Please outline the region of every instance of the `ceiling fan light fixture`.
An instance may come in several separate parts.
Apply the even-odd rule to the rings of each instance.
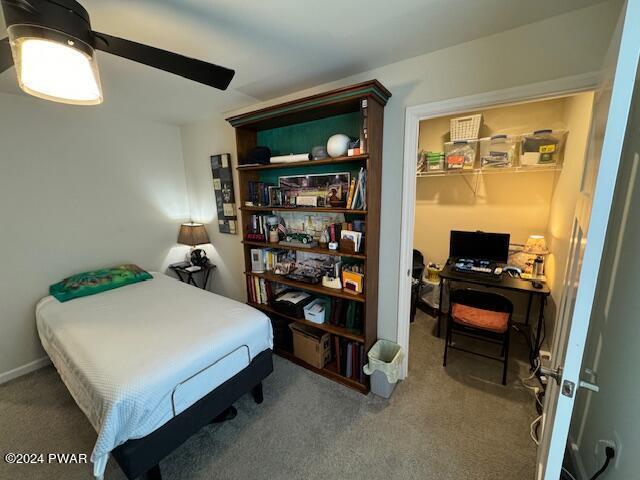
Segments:
[[[19,85],[23,91],[36,97],[62,103],[78,105],[96,105],[102,103],[103,97],[97,63],[94,49],[80,40],[55,30],[33,25],[13,25],[8,28],[9,38]]]

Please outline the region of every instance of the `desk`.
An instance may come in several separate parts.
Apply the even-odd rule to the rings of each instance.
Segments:
[[[533,366],[533,361],[538,355],[539,350],[541,346],[541,333],[544,320],[544,308],[547,297],[550,295],[550,291],[545,283],[541,289],[535,289],[530,281],[510,276],[504,272],[501,276],[492,277],[480,274],[457,272],[453,264],[447,264],[440,273],[440,290],[438,323],[437,324],[437,336],[440,337],[441,331],[441,320],[443,312],[443,303],[444,280],[447,280],[450,286],[454,283],[464,283],[482,286],[486,288],[498,289],[511,291],[528,295],[528,300],[527,311],[525,319],[525,325],[529,325],[529,320],[532,303],[535,296],[539,299],[539,307],[538,318],[535,337],[531,342],[530,360]]]

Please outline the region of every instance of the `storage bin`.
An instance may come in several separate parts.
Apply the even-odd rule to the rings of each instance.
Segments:
[[[292,323],[289,326],[293,335],[293,348],[294,356],[317,368],[323,368],[331,359],[331,334],[304,325]]]
[[[467,116],[454,118],[450,120],[450,135],[451,141],[455,141],[475,139],[479,138],[479,133],[482,120],[482,114],[476,114]]]
[[[445,156],[444,152],[426,152],[425,159],[426,166],[427,168],[427,172],[432,172],[443,171],[445,167]]]
[[[566,130],[540,130],[522,136],[522,155],[520,159],[521,166],[530,167],[553,165],[561,166],[563,158],[565,141],[568,133]]]
[[[315,323],[320,324],[324,323],[325,319],[326,305],[324,299],[317,298],[310,303],[304,306],[304,315],[305,319],[311,322]]]
[[[445,142],[446,168],[448,170],[472,170],[475,166],[475,162],[477,151],[477,141],[456,141],[454,142]]]
[[[515,166],[518,161],[520,141],[519,137],[510,135],[495,135],[480,140],[480,164],[482,169],[502,168]]]

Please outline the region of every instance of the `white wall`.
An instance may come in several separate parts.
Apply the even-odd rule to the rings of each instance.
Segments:
[[[404,113],[407,106],[495,90],[599,70],[619,12],[620,3],[615,0],[498,34],[389,65],[230,113],[234,114],[374,78],[378,79],[394,94],[385,110],[381,225],[380,290],[378,335],[383,338],[397,339],[397,285],[399,272],[400,216],[404,130]],[[217,249],[220,256],[238,258],[237,265],[228,268],[241,278],[243,268],[241,257],[236,252],[237,244]],[[189,125],[182,131],[201,136],[212,136],[212,131],[200,127],[208,124],[221,125],[221,115],[211,122]],[[233,140],[233,132],[229,130],[220,145],[210,145],[215,152],[223,151]],[[187,168],[203,169],[199,163],[208,161],[202,156]]]
[[[72,107],[16,95],[0,94],[0,261],[3,271],[0,288],[0,379],[9,379],[4,373],[45,356],[36,333],[34,308],[37,301],[48,293],[48,286],[75,272],[129,262],[150,270],[164,269],[169,262],[184,254],[184,248],[175,247],[179,224],[188,218],[188,206],[179,128],[137,120],[107,111],[102,107]]]
[[[240,231],[235,235],[220,233],[217,223],[217,215],[210,159],[211,154],[232,153],[232,159],[236,200],[239,200],[237,173],[235,169],[236,163],[234,129],[223,119],[219,117],[208,121],[181,128],[182,136],[183,150],[191,213],[194,221],[202,222],[206,225],[212,245],[203,247],[212,261],[217,267],[210,280],[209,289],[214,292],[241,301],[246,301],[244,276],[242,275],[244,258]]]
[[[607,234],[582,367],[591,368],[596,374],[596,382],[600,388],[600,393],[592,393],[584,389],[578,389],[569,436],[579,464],[578,480],[588,479],[601,467],[605,460],[604,448],[598,448],[599,440],[614,441],[616,445],[616,458],[601,478],[609,480],[623,480],[638,478],[640,467],[638,448],[640,444],[640,384],[636,370],[640,364],[640,296],[637,291],[640,280],[640,258],[638,247],[640,243],[640,134],[640,71],[636,83],[627,131]]]
[[[558,177],[550,207],[546,238],[551,253],[545,259],[545,269],[548,285],[551,290],[551,297],[545,312],[547,332],[546,345],[553,345],[551,332],[554,332],[556,312],[563,292],[563,283],[576,204],[580,188],[590,127],[594,94],[590,92],[567,98],[564,104],[563,119],[565,125],[569,132],[565,149],[565,163]]]
[[[470,176],[442,176],[418,178],[416,186],[416,205],[414,229],[414,247],[424,254],[427,261],[442,263],[448,258],[450,230],[501,232],[511,233],[511,244],[524,244],[530,234],[546,234],[550,203],[553,195],[557,171],[534,171],[524,172],[501,172]],[[498,107],[477,112],[483,114],[483,126],[480,133],[481,137],[499,134],[521,134],[545,128],[554,129],[565,129],[564,117],[565,97],[543,101]],[[420,121],[419,150],[443,151],[443,141],[449,141],[450,119],[467,113]]]

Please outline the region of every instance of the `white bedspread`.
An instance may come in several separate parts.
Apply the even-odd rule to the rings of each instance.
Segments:
[[[154,279],[62,303],[50,296],[42,299],[36,307],[37,326],[42,343],[70,392],[99,434],[91,457],[96,478],[103,475],[109,452],[127,440],[146,436],[174,417],[174,403],[178,414],[244,368],[257,354],[273,346],[271,323],[266,315],[244,304],[179,282],[163,274],[153,273]]]

